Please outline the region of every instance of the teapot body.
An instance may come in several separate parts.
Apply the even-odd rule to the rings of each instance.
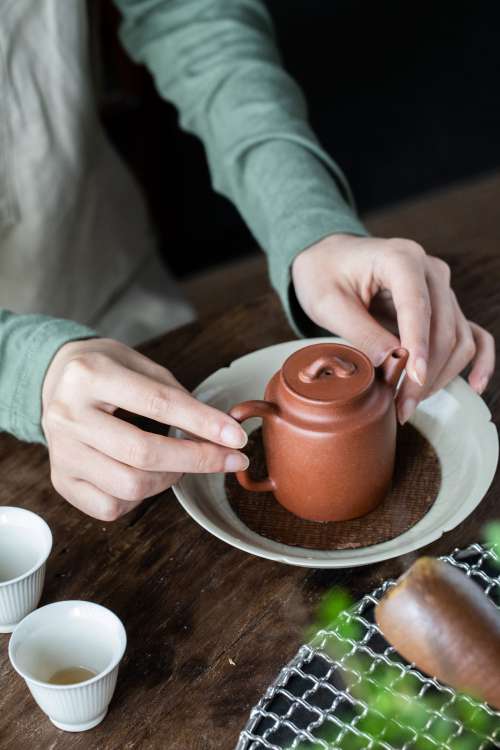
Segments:
[[[273,376],[266,389],[265,400],[276,405],[276,414],[263,421],[262,432],[268,471],[273,483],[273,492],[277,500],[289,511],[302,518],[314,521],[342,521],[362,516],[372,511],[383,501],[389,490],[394,470],[396,443],[397,421],[392,388],[383,383],[357,406],[354,419],[352,412],[340,409],[328,419],[303,419],[304,415],[289,409],[289,404],[283,402],[279,371]]]
[[[268,383],[263,401],[248,401],[233,407],[230,413],[240,421],[256,416],[263,417],[263,440],[269,478],[259,481],[254,480],[248,470],[237,473],[238,481],[249,491],[272,491],[276,499],[288,510],[301,518],[313,521],[342,521],[365,515],[375,509],[387,495],[394,471],[397,423],[394,399],[397,385],[408,358],[407,350],[397,349],[390,353],[381,367],[375,370],[368,357],[358,350],[346,345],[332,342],[310,345],[293,353]]]

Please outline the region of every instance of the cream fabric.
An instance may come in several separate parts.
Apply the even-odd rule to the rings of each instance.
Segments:
[[[0,307],[20,313],[36,312],[74,320],[132,344],[192,320],[193,312],[156,256],[155,243],[142,197],[126,169],[105,138],[97,116],[90,78],[86,8],[85,0],[0,0]]]

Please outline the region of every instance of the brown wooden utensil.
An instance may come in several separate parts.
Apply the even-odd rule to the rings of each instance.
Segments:
[[[403,657],[429,675],[454,688],[468,693],[500,710],[500,612],[479,586],[461,571],[442,561],[428,557],[421,557],[413,565],[386,594],[375,609],[376,621],[385,637]]]

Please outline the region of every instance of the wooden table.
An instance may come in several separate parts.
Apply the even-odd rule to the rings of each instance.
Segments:
[[[0,636],[0,750],[83,748],[102,749],[231,750],[250,710],[282,665],[295,653],[319,596],[334,583],[349,587],[355,596],[403,569],[407,561],[401,558],[366,568],[331,572],[294,568],[252,557],[232,548],[203,531],[186,515],[170,492],[151,500],[117,523],[107,524],[89,519],[61,500],[51,488],[47,455],[42,447],[21,444],[5,435],[0,438],[0,503],[27,507],[41,514],[53,528],[55,544],[49,563],[43,603],[74,598],[93,600],[111,608],[124,620],[130,641],[109,715],[102,725],[89,733],[70,735],[55,729],[35,705],[23,683],[10,669],[7,653],[8,636]],[[455,287],[468,315],[490,329],[500,342],[500,177],[496,176],[406,204],[368,220],[369,228],[384,236],[409,236],[421,241],[430,252],[446,257],[453,265]],[[214,370],[251,351],[292,337],[274,296],[262,286],[255,290],[255,299],[214,319],[204,320],[150,343],[144,349],[151,358],[170,367],[181,381],[191,388]],[[483,502],[471,517],[427,550],[436,554],[479,539],[484,520],[500,514],[498,478]],[[497,421],[500,416],[500,378],[497,373],[485,397]]]

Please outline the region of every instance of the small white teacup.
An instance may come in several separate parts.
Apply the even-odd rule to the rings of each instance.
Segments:
[[[76,732],[91,729],[104,719],[116,685],[118,668],[126,647],[126,632],[119,618],[111,611],[95,603],[80,601],[63,601],[44,606],[27,616],[16,628],[9,643],[9,656],[14,669],[23,677],[35,700],[56,727],[67,731]],[[79,682],[71,682],[71,676],[76,670],[86,672],[89,678]],[[61,675],[70,677],[70,684],[54,684],[54,680],[60,683]]]
[[[10,633],[23,618],[37,607],[42,593],[45,577],[46,562],[52,547],[52,534],[47,524],[41,517],[30,511],[18,507],[0,506],[0,633]]]

